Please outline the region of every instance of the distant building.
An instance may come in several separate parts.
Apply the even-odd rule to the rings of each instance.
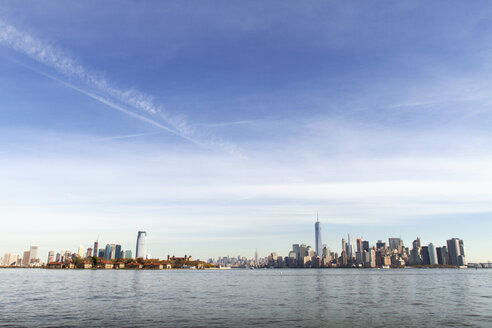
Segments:
[[[315,251],[318,256],[321,256],[322,254],[323,246],[321,232],[321,228],[318,216],[317,214],[317,220],[315,224]]]
[[[15,266],[19,264],[18,262],[20,262],[18,254],[8,253],[6,253],[3,258],[3,262],[2,265],[5,266]]]
[[[55,256],[54,251],[49,251],[48,256],[48,258],[47,263],[54,262],[55,260]]]
[[[121,245],[117,244],[115,250],[115,258],[117,259],[121,259],[123,258],[123,254]]]
[[[363,251],[365,251],[369,252],[369,241],[363,241],[362,243],[362,247]]]
[[[81,258],[85,257],[84,256],[84,248],[81,244],[78,249],[77,255]]]
[[[98,252],[99,251],[98,248],[98,240],[94,242],[94,246],[93,251],[94,256],[98,256],[99,255]]]
[[[401,238],[389,238],[388,241],[388,243],[390,250],[398,250],[398,248],[400,245]]]
[[[146,241],[147,233],[144,231],[139,231],[137,236],[136,251],[136,258],[145,258],[145,257],[147,253],[146,245]]]
[[[300,257],[300,248],[299,244],[293,244],[292,248],[295,253],[296,256],[295,257],[296,261],[299,261]]]
[[[462,266],[466,265],[466,261],[463,241],[457,238],[453,238],[449,240],[447,240],[448,260],[448,264],[451,265],[458,266]]]
[[[420,251],[422,259],[422,264],[424,265],[428,265],[430,264],[430,260],[429,255],[428,246],[422,246]]]
[[[34,245],[35,246],[30,246],[30,249],[29,254],[30,252],[29,262],[30,264],[39,263],[38,252],[38,246]]]
[[[305,244],[301,244],[299,249],[300,251],[300,258],[298,259],[298,263],[300,267],[305,267],[305,263],[306,263],[305,259],[307,255],[307,246]]]
[[[362,266],[363,264],[363,244],[362,239],[358,238],[356,241],[357,250],[355,254],[356,262],[357,265]]]
[[[431,243],[428,245],[429,261],[430,262],[429,264],[433,265],[437,265],[438,263],[437,254],[435,246]]]
[[[80,263],[78,267],[84,269],[91,269],[93,265],[93,263],[91,262],[86,262],[88,261]]]
[[[111,258],[111,245],[109,244],[107,244],[105,248],[104,253],[105,256],[104,256],[106,260],[110,260]]]
[[[111,261],[103,260],[101,261],[100,262],[100,268],[105,269],[112,269],[113,267],[113,263]]]
[[[30,253],[29,251],[25,251],[23,255],[22,264],[24,266],[28,266],[30,261]]]
[[[126,250],[124,253],[124,257],[125,259],[129,259],[133,258],[132,255],[132,251],[130,250]]]
[[[125,263],[123,262],[118,262],[114,264],[114,268],[117,269],[124,269],[125,267]]]
[[[88,249],[87,247],[86,255],[87,257],[91,257],[92,255],[93,250],[90,246]]]
[[[447,247],[445,246],[441,247],[436,248],[437,258],[439,266],[440,265],[447,265],[448,263],[448,256]]]
[[[354,239],[352,234],[348,234],[347,249],[347,255],[348,259],[352,259],[351,258],[356,255],[354,255],[355,251],[354,250],[354,243],[353,245]]]
[[[116,257],[116,245],[114,244],[109,245],[111,246],[110,255],[110,259],[115,259]]]
[[[384,242],[381,241],[383,240],[378,240],[378,242],[376,244],[376,248],[377,250],[381,249],[385,249],[386,247],[386,243]]]

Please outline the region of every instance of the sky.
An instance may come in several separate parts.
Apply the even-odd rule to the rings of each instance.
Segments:
[[[354,1],[349,3],[337,1],[178,1],[83,1],[1,1],[0,14],[0,255],[25,251],[37,244],[43,261],[49,250],[77,250],[79,245],[118,243],[134,252],[138,230],[147,230],[148,251],[153,258],[189,254],[201,260],[225,255],[252,257],[256,248],[261,257],[273,252],[286,256],[293,243],[314,244],[314,222],[319,212],[323,241],[333,251],[340,251],[341,239],[349,234],[374,242],[400,236],[408,247],[419,236],[424,244],[445,245],[447,238],[463,238],[468,261],[492,261],[492,94],[492,3],[485,1],[464,2],[454,1]]]

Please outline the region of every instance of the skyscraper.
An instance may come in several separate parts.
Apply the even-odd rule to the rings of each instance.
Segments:
[[[431,243],[428,246],[429,257],[429,261],[431,265],[437,265],[438,263],[437,254],[435,246]]]
[[[453,239],[447,240],[448,260],[448,264],[452,265],[461,266],[466,265],[466,261],[464,251],[464,246],[463,241],[457,238],[451,238]]]
[[[30,264],[34,263],[39,262],[38,259],[38,246],[30,246],[30,253],[29,262]]]
[[[122,249],[121,250],[121,245],[117,244],[115,250],[115,257],[116,259],[120,259],[123,258]]]
[[[447,265],[448,263],[448,258],[447,247],[445,246],[441,247],[436,248],[436,249],[438,264],[443,265]]]
[[[117,258],[116,253],[116,245],[114,244],[109,245],[111,246],[111,251],[110,249],[111,254],[110,255],[110,259],[114,259]]]
[[[348,259],[351,259],[355,252],[354,251],[354,243],[353,245],[354,239],[352,234],[348,234],[347,247],[347,255]]]
[[[54,251],[49,251],[48,256],[48,258],[47,263],[54,262],[55,260],[55,256]]]
[[[398,250],[399,246],[400,246],[401,240],[400,238],[389,238],[389,246],[390,250]]]
[[[94,245],[93,252],[94,256],[98,256],[99,255],[98,252],[98,241],[97,239],[94,243]]]
[[[78,249],[77,255],[81,258],[84,256],[84,248],[81,244]]]
[[[146,237],[147,235],[145,231],[139,231],[137,236],[136,251],[136,258],[145,258],[146,256],[147,251],[146,246]]]
[[[420,251],[422,259],[422,264],[425,265],[429,265],[430,263],[430,259],[428,246],[422,246]]]
[[[30,257],[30,253],[29,251],[25,251],[23,255],[22,264],[23,266],[27,266],[29,265]]]
[[[110,260],[111,258],[111,245],[109,244],[107,244],[105,248],[104,255],[105,253],[105,259]]]
[[[292,248],[296,255],[296,260],[299,261],[301,256],[300,253],[300,248],[299,244],[293,244],[293,247]]]
[[[359,264],[363,265],[363,244],[362,239],[358,238],[356,241],[357,248],[356,248],[357,250],[355,254],[356,259],[356,263]]]
[[[376,249],[385,249],[386,247],[386,243],[384,242],[381,241],[383,240],[378,240],[376,244]]]
[[[318,213],[317,215],[317,220],[315,224],[315,250],[317,255],[320,256],[322,255],[323,245],[322,243],[321,228],[318,216]]]

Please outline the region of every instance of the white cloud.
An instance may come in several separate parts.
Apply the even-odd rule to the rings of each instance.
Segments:
[[[51,75],[26,65],[23,65],[35,71],[64,84],[64,85],[126,114],[147,122],[157,127],[173,133],[203,147],[225,151],[233,155],[241,156],[241,152],[237,146],[224,141],[205,131],[199,131],[185,119],[183,115],[171,114],[155,104],[152,96],[135,89],[121,89],[110,82],[99,73],[92,72],[59,48],[40,39],[28,33],[22,31],[0,19],[0,44],[10,48],[29,57],[39,63],[54,70],[67,78],[75,79],[84,85],[87,90],[70,82],[61,80]],[[129,107],[131,110],[123,107]]]

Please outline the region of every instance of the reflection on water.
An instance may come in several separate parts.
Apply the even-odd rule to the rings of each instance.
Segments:
[[[323,326],[328,327],[427,326],[465,326],[492,327],[492,270],[421,269],[379,270],[327,269],[198,271],[70,270],[2,269],[0,273],[0,326],[45,327],[67,326],[72,327],[88,326],[143,327],[209,327],[252,326],[306,327]]]

